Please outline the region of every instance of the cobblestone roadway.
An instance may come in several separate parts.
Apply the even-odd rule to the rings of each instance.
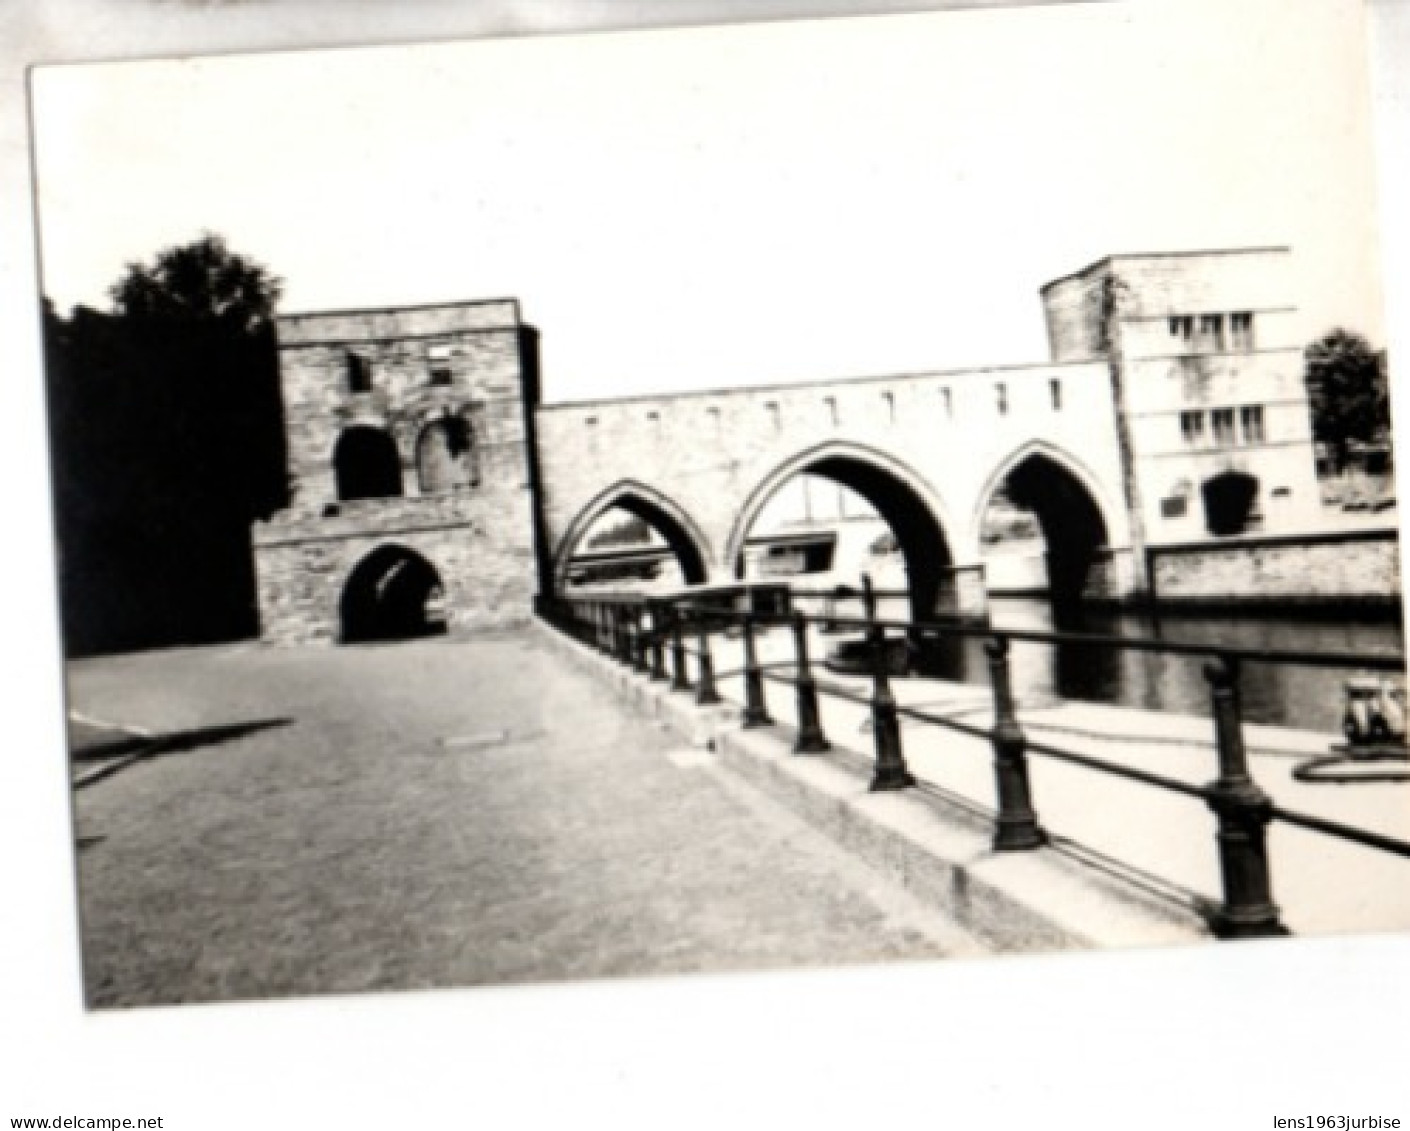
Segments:
[[[965,946],[962,936],[769,804],[758,800],[644,720],[627,715],[599,687],[526,634],[320,651],[203,650],[80,662],[71,669],[72,706],[87,718],[158,733],[284,720],[288,723],[201,743],[201,735],[78,791],[76,806],[86,978],[90,1003],[97,1006],[931,957]]]

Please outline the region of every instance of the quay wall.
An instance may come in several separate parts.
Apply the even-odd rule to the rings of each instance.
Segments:
[[[1147,554],[1152,599],[1159,604],[1198,606],[1332,607],[1341,605],[1398,608],[1401,588],[1399,541],[1396,529],[1378,529],[1291,538],[1242,538],[1225,542],[1151,547]]]

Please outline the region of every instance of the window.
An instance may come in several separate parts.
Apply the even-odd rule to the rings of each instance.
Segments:
[[[1187,513],[1188,498],[1183,495],[1164,497],[1160,502],[1161,514],[1163,518],[1170,519],[1184,517]]]
[[[948,387],[942,387],[941,392],[945,414],[947,418],[953,418],[953,405],[952,390]]]
[[[1230,408],[1212,410],[1212,427],[1214,443],[1218,446],[1232,446],[1236,443],[1234,420],[1234,410]]]
[[[828,418],[831,425],[835,427],[839,425],[840,419],[838,405],[836,397],[829,396],[824,399],[828,410]]]
[[[468,422],[463,417],[449,416],[431,422],[423,430],[417,443],[417,467],[421,494],[435,494],[478,485],[479,473],[473,433]]]
[[[1005,415],[1008,410],[1008,402],[1006,385],[998,382],[995,386],[997,405],[997,409],[1000,415]]]
[[[371,391],[371,367],[368,359],[358,354],[349,352],[345,357],[345,369],[348,392],[352,394],[363,394]]]
[[[1182,411],[1180,415],[1180,426],[1183,439],[1188,446],[1199,446],[1203,444],[1204,440],[1205,415],[1203,411]]]
[[[770,417],[774,430],[777,431],[781,430],[781,415],[779,406],[777,402],[766,402],[765,407]]]
[[[1062,408],[1062,389],[1060,379],[1054,378],[1049,381],[1051,403],[1052,409],[1059,412]]]
[[[1247,406],[1240,409],[1240,422],[1243,440],[1247,444],[1256,444],[1264,442],[1265,436],[1263,410],[1262,406]]]
[[[1249,311],[1230,314],[1230,329],[1232,350],[1245,352],[1250,351],[1254,348],[1253,332],[1253,315]]]
[[[894,393],[890,392],[884,392],[882,396],[885,406],[887,423],[894,423],[896,418],[895,399]]]
[[[1219,314],[1208,314],[1200,316],[1199,338],[1201,346],[1216,351],[1222,351],[1225,345],[1223,316]]]
[[[440,344],[430,346],[427,352],[430,384],[435,385],[448,385],[452,383],[451,359],[451,350],[449,345]]]
[[[401,460],[396,444],[391,435],[383,429],[367,426],[354,426],[341,433],[334,450],[334,468],[337,496],[340,501],[349,501],[400,496],[403,492]]]
[[[1187,343],[1192,339],[1194,332],[1194,318],[1190,316],[1171,316],[1169,320],[1169,331],[1171,336]]]

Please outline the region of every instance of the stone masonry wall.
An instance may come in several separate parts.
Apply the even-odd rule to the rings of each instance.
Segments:
[[[696,536],[711,582],[731,581],[744,532],[773,489],[818,458],[851,459],[884,472],[914,490],[941,526],[955,566],[977,566],[983,505],[1008,466],[1026,451],[1047,454],[1080,477],[1099,500],[1115,548],[1127,545],[1115,448],[1108,440],[1113,427],[1110,383],[1104,364],[1027,366],[717,391],[545,407],[537,414],[547,541],[555,562],[562,565],[589,521],[627,490],[660,505]]]
[[[1245,540],[1204,547],[1170,547],[1150,552],[1155,595],[1161,602],[1210,604],[1231,603],[1324,604],[1341,600],[1356,602],[1391,602],[1399,599],[1400,585],[1398,534],[1394,529],[1312,540]]]
[[[356,522],[351,516],[321,531],[316,523],[265,535],[256,555],[263,639],[280,644],[336,642],[340,628],[339,605],[348,577],[365,556],[383,545],[405,547],[422,555],[438,572],[445,590],[449,630],[480,629],[522,623],[530,619],[535,588],[535,563],[528,493],[502,491],[461,504],[453,515],[423,513],[415,499],[379,509],[364,507]]]
[[[289,508],[254,528],[262,637],[278,643],[336,641],[340,631],[340,603],[349,575],[370,552],[389,544],[417,552],[436,570],[445,593],[448,625],[452,630],[518,623],[530,618],[536,583],[533,510],[524,381],[526,335],[513,300],[425,307],[284,316],[277,323],[293,501]],[[351,427],[375,427],[392,438],[401,465],[403,494],[386,498],[339,500],[333,460],[341,434]],[[427,423],[452,414],[470,423],[478,481],[422,495],[416,462],[418,440]],[[355,390],[349,381],[349,357],[362,359],[371,388]],[[434,366],[449,370],[448,379],[432,379]]]

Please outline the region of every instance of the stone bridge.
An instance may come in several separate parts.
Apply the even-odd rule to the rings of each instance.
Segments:
[[[1046,544],[1047,584],[1055,599],[1126,599],[1150,592],[1151,554],[1223,543],[1237,556],[1240,537],[1283,538],[1316,529],[1321,508],[1293,307],[1286,297],[1286,248],[1110,256],[1041,289],[1052,359],[1041,364],[541,405],[537,337],[512,299],[282,316],[277,324],[293,503],[253,532],[263,635],[280,641],[345,640],[511,623],[531,616],[533,597],[559,593],[594,521],[615,507],[641,517],[665,537],[689,584],[722,583],[743,576],[745,539],[768,500],[789,480],[803,472],[835,481],[865,498],[898,538],[915,615],[983,612],[986,594],[980,547],[985,510],[1001,486],[1009,501],[1035,514]],[[1178,586],[1207,586],[1219,571],[1188,554],[1167,562]]]
[[[1104,361],[975,370],[581,403],[541,409],[537,415],[543,517],[554,589],[562,589],[570,561],[592,523],[614,506],[642,517],[666,538],[690,583],[715,583],[741,577],[743,544],[758,513],[779,488],[801,472],[832,480],[860,494],[894,530],[904,556],[916,611],[980,611],[983,605],[979,531],[989,500],[1007,480],[1009,493],[1036,512],[1047,537],[1052,584],[1120,597],[1131,584],[1132,535],[1124,491],[1110,375]]]

